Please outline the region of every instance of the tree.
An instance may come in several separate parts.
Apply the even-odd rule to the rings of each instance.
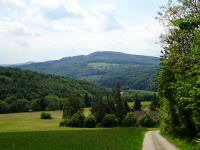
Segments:
[[[127,113],[128,111],[129,113],[129,107],[127,101],[126,102],[123,98],[122,100],[121,94],[122,94],[120,82],[119,84],[118,82],[116,86],[113,90],[113,95],[114,103],[115,115],[119,118],[120,124],[122,120]]]
[[[5,113],[9,112],[9,108],[8,104],[4,101],[0,100],[0,113]]]
[[[97,122],[102,122],[103,117],[107,114],[114,113],[115,113],[114,104],[113,100],[111,96],[100,96],[100,95],[94,98],[95,103],[93,105],[91,110],[94,115],[97,120]]]
[[[135,101],[134,108],[133,106],[134,111],[141,111],[141,101],[138,99],[136,99]]]
[[[174,4],[170,1],[169,5],[163,8],[162,12],[159,13],[159,18],[165,25],[167,32],[168,30],[167,34],[161,36],[162,42],[163,51],[163,55],[161,58],[160,70],[158,78],[159,95],[161,99],[161,106],[160,110],[161,126],[162,131],[166,131],[173,134],[178,135],[189,137],[195,137],[199,133],[200,125],[200,111],[197,112],[200,103],[199,98],[197,92],[199,89],[198,80],[200,76],[199,71],[200,68],[196,66],[199,65],[199,24],[200,26],[199,10],[200,2],[196,0],[180,0]]]
[[[40,101],[39,99],[36,99],[32,100],[30,105],[32,110],[36,111],[41,110]]]
[[[74,96],[70,96],[67,100],[66,98],[64,102],[63,113],[63,118],[67,118],[71,117],[76,113],[79,111],[82,111],[82,107],[81,100],[79,97]]]
[[[84,99],[84,103],[85,107],[91,107],[91,99],[88,94],[89,93],[86,93]]]
[[[60,100],[58,96],[54,95],[49,95],[45,97],[44,100],[44,105],[46,106],[45,109],[46,110],[58,110],[60,107]]]

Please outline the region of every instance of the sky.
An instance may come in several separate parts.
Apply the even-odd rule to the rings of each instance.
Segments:
[[[159,43],[159,37],[163,30],[163,28],[155,18],[160,6],[166,4],[168,0],[0,0],[0,64],[12,64],[30,61],[34,61],[38,62],[42,61],[58,59],[69,56],[84,55],[97,51],[117,51],[131,54],[155,56],[160,56],[161,49]]]

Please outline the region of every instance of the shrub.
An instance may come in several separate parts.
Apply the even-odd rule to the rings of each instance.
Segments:
[[[134,113],[130,112],[128,112],[124,119],[123,118],[122,125],[126,127],[130,127],[137,126],[137,119],[135,117]]]
[[[118,117],[117,119],[116,115],[112,114],[109,114],[105,115],[102,122],[102,126],[105,127],[114,127],[118,126],[119,122]]]
[[[84,125],[84,123],[85,117],[83,113],[79,111],[80,112],[75,113],[71,118],[66,119],[66,125],[72,127],[83,127]]]
[[[66,119],[62,121],[61,121],[59,125],[60,126],[67,126],[67,125],[66,121],[67,123]]]
[[[156,126],[156,122],[150,115],[146,114],[138,120],[138,124],[142,127],[155,127]]]
[[[86,117],[84,121],[84,126],[90,128],[92,128],[96,126],[96,119],[93,115],[89,115],[91,116]]]
[[[44,119],[52,119],[52,117],[50,113],[42,112],[41,115],[41,117],[39,118]]]

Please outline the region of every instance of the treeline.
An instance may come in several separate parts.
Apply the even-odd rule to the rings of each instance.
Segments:
[[[154,120],[150,115],[146,114],[140,118],[136,118],[134,114],[128,105],[127,101],[124,99],[122,97],[121,87],[120,84],[116,84],[118,85],[113,89],[111,93],[105,96],[101,95],[94,97],[92,102],[91,109],[92,115],[85,117],[82,111],[80,100],[76,98],[71,98],[67,100],[64,104],[63,115],[64,120],[60,124],[61,126],[80,127],[109,127],[124,126],[137,127],[135,126],[149,127],[153,127],[157,125],[158,124],[158,120]]]
[[[64,77],[61,77],[53,75],[46,75],[30,71],[24,71],[17,69],[4,67],[0,67],[0,113],[15,112],[22,112],[32,110],[36,111],[37,110],[52,110],[61,109],[63,105],[64,100],[72,95],[76,97],[82,98],[83,106],[86,101],[86,105],[89,105],[87,100],[84,100],[85,98],[93,96],[97,94],[106,94],[108,91],[102,88],[100,88],[89,83],[88,82],[76,80]]]
[[[159,14],[159,18],[166,26],[167,34],[162,35],[162,39],[163,55],[161,58],[161,66],[159,76],[159,94],[161,98],[161,111],[160,109],[161,117],[161,125],[162,131],[164,131],[180,137],[194,138],[199,136],[200,130],[200,110],[199,112],[200,104],[200,1],[196,0],[179,0],[176,4],[170,3],[167,7],[163,7],[163,10]]]
[[[142,101],[150,101],[159,100],[158,94],[156,92],[144,91],[136,91],[130,90],[132,91],[124,91],[122,95],[123,99],[124,99],[128,102],[137,101],[137,100]]]

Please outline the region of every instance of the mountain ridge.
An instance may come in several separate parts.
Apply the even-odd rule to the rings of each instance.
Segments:
[[[106,51],[99,51],[86,55],[82,55],[60,58],[62,59],[35,63],[30,64],[13,66],[14,67],[44,73],[70,77],[74,78],[83,79],[98,85],[109,88],[114,86],[117,82],[121,82],[121,83],[124,88],[140,90],[156,90],[155,83],[155,75],[159,67],[159,60],[160,58],[152,56],[135,55],[118,52]]]

